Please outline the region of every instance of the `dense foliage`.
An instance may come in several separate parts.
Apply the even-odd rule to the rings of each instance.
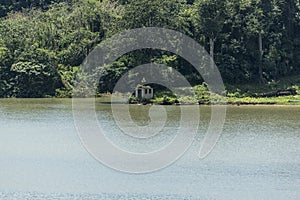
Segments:
[[[95,46],[105,39],[123,30],[141,27],[163,27],[179,31],[193,38],[203,45],[213,58],[220,70],[226,84],[235,85],[257,83],[266,84],[291,75],[300,74],[300,5],[298,0],[157,0],[69,0],[61,1],[51,0],[27,1],[0,0],[0,97],[34,97],[59,96],[70,96],[78,67]],[[192,85],[198,85],[202,83],[201,76],[194,71],[188,62],[178,56],[164,51],[145,49],[126,54],[104,69],[98,92],[112,91],[115,82],[127,71],[133,67],[142,64],[152,62],[163,63],[175,68],[185,75]]]

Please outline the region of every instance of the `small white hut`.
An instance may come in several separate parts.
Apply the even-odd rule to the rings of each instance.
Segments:
[[[153,98],[154,94],[153,93],[153,88],[149,87],[151,86],[146,86],[140,85],[136,87],[135,92],[135,97],[138,99],[149,99]]]

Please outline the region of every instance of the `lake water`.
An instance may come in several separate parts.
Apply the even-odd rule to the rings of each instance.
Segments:
[[[199,131],[192,146],[185,155],[169,167],[153,173],[137,175],[121,173],[106,167],[94,159],[84,148],[76,132],[72,111],[72,103],[70,99],[0,99],[0,199],[16,200],[31,199],[123,199],[218,199],[300,199],[300,107],[284,106],[228,106],[226,121],[223,134],[212,152],[205,159],[200,160],[197,156],[201,142],[209,121],[210,113],[210,108],[206,106],[200,108],[201,121]],[[97,116],[106,131],[106,135],[116,144],[126,149],[134,151],[151,151],[166,143],[174,136],[173,131],[177,126],[180,114],[179,106],[165,106],[168,116],[165,132],[157,135],[150,140],[139,143],[128,140],[125,136],[119,133],[113,118],[109,104],[105,103],[105,99],[99,99],[96,103]],[[147,111],[150,106],[131,105],[130,110],[133,119],[140,124],[147,122]]]

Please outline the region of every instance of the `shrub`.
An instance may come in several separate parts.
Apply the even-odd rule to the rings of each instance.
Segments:
[[[156,97],[153,101],[153,103],[161,105],[171,105],[177,103],[178,103],[178,101],[176,97],[172,97],[165,95],[161,97]]]
[[[193,89],[195,93],[195,96],[199,104],[209,104],[210,102],[210,92],[207,87],[207,85],[204,81],[201,85],[194,86]]]

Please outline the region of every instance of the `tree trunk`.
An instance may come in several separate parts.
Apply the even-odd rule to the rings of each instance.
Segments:
[[[258,38],[259,42],[258,40],[259,44],[259,73],[260,83],[264,83],[263,73],[262,64],[263,66],[262,60],[263,62],[263,49],[262,38],[262,34],[260,31],[259,36],[259,40]]]
[[[215,40],[214,35],[212,32],[210,39],[209,37],[210,49],[210,64],[211,68],[214,68],[214,44]]]

